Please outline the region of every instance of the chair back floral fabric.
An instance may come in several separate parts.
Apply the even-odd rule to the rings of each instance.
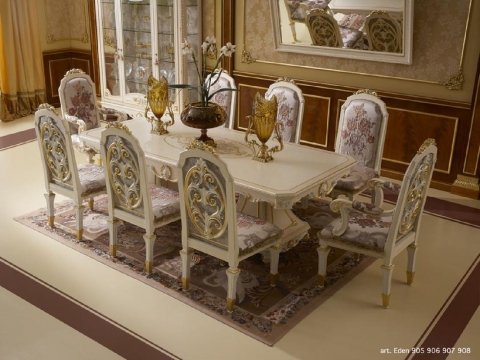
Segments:
[[[87,130],[93,128],[98,127],[100,114],[99,114],[96,102],[96,93],[94,84],[89,75],[78,69],[73,69],[68,71],[62,80],[59,89],[59,94],[62,112],[66,119],[69,120],[69,116],[77,118],[83,121]]]
[[[383,152],[383,146],[388,118],[385,103],[381,100],[372,92],[366,90],[358,92],[348,98],[342,107],[339,123],[339,128],[337,132],[336,152],[343,154],[350,155],[358,161],[359,165],[371,168],[378,172],[380,171],[380,165]]]
[[[221,106],[225,111],[228,116],[228,120],[225,123],[225,127],[232,128],[234,124],[233,124],[235,115],[236,97],[236,91],[223,91],[217,92],[218,90],[223,89],[237,89],[233,78],[223,70],[222,70],[221,74],[217,73],[214,73],[213,76],[207,77],[206,81],[211,81],[212,83],[209,90],[209,94],[214,94],[211,101]]]
[[[278,105],[277,109],[277,122],[282,123],[282,141],[299,143],[300,139],[300,135],[303,118],[304,106],[304,99],[302,91],[295,83],[293,80],[283,79],[279,79],[276,83],[271,84],[266,93],[265,98],[270,100],[272,96],[276,96]]]

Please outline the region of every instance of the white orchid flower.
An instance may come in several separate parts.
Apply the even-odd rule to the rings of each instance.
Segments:
[[[235,51],[236,45],[233,45],[229,42],[227,42],[226,45],[221,48],[221,54],[227,57],[231,57],[232,55]]]

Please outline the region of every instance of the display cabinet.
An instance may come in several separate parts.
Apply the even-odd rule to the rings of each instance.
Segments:
[[[147,79],[152,73],[157,79],[161,75],[165,76],[170,84],[197,84],[195,64],[182,55],[181,44],[186,38],[198,52],[201,42],[201,0],[96,0],[99,60],[102,104],[126,112],[133,116],[143,114],[146,104]],[[174,109],[180,110],[186,102],[194,100],[195,92],[181,92],[177,90],[170,95],[175,102]]]

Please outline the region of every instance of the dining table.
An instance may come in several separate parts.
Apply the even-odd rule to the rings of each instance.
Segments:
[[[292,212],[292,208],[295,203],[308,196],[326,196],[338,179],[347,174],[356,162],[352,157],[321,149],[299,144],[285,143],[282,150],[273,154],[273,160],[265,163],[254,160],[252,150],[245,141],[245,132],[220,126],[208,130],[208,135],[213,138],[216,144],[216,153],[226,164],[234,180],[235,192],[241,195],[243,201],[237,204],[237,210],[261,217],[273,223],[284,231],[277,244],[280,251],[286,251],[294,246],[306,236],[310,227]],[[150,181],[162,180],[175,183],[178,179],[177,163],[180,155],[193,140],[200,135],[200,130],[185,126],[176,115],[174,124],[168,128],[168,134],[158,135],[151,132],[151,124],[146,118],[138,117],[123,122],[138,140],[144,152],[147,166],[151,171]],[[100,139],[104,127],[99,127],[79,133],[79,139],[87,146],[100,151]]]

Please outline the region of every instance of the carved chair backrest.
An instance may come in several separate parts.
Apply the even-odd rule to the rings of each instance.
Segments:
[[[125,219],[122,214],[129,214],[126,216],[133,216],[144,219],[151,225],[153,221],[152,200],[147,186],[146,175],[146,167],[144,153],[137,139],[133,136],[128,128],[121,123],[113,123],[102,131],[101,142],[101,154],[105,170],[107,192],[109,199],[109,212],[116,217]]]
[[[375,92],[366,89],[357,91],[355,94],[348,97],[342,106],[338,126],[335,148],[335,152],[351,156],[364,166],[374,169],[379,175],[381,167],[381,163],[386,132],[388,121],[388,114],[385,103],[377,96]]]
[[[218,90],[223,89],[236,89],[236,85],[234,79],[224,70],[220,71],[222,72],[217,72],[212,75],[207,76],[205,81],[210,83],[209,95],[214,94],[211,101],[221,106],[225,111],[228,117],[225,123],[225,127],[229,128],[233,128],[234,124],[235,115],[236,109],[236,105],[237,91],[223,91],[217,92]]]
[[[98,127],[100,120],[100,113],[97,107],[95,86],[89,75],[79,69],[70,69],[62,79],[58,90],[60,99],[62,113],[65,118],[67,115],[74,116],[84,121],[87,129]]]
[[[264,97],[269,100],[275,95],[276,96],[278,105],[277,109],[277,121],[283,125],[282,135],[283,141],[299,143],[300,141],[305,102],[302,90],[297,86],[293,80],[284,79],[280,79],[270,85]]]
[[[344,46],[341,33],[337,22],[331,13],[321,9],[314,9],[306,13],[306,24],[310,34],[313,45],[332,47],[342,47]]]
[[[369,50],[387,52],[401,53],[403,48],[402,43],[402,30],[400,22],[384,11],[377,11],[377,10],[370,13],[366,18],[364,27],[368,38]]]
[[[331,0],[305,0],[301,1],[295,0],[283,0],[286,7],[288,16],[290,21],[301,22],[305,22],[307,12],[313,9],[328,9],[328,6]]]
[[[39,147],[44,170],[46,186],[48,191],[50,184],[55,184],[69,191],[79,193],[80,183],[77,167],[67,123],[56,114],[53,107],[51,107],[47,104],[42,104],[35,113],[35,130]]]
[[[233,179],[230,174],[225,163],[208,149],[193,148],[182,153],[178,162],[179,176],[179,186],[182,227],[182,242],[193,241],[215,249],[215,252],[228,253],[230,257],[238,254],[238,245],[236,241],[236,214]]]
[[[385,247],[386,256],[395,256],[394,249],[402,240],[412,236],[416,236],[419,228],[427,194],[437,157],[437,148],[433,139],[426,139],[410,163],[404,176],[400,190],[396,206],[393,213],[392,223],[389,232]]]

